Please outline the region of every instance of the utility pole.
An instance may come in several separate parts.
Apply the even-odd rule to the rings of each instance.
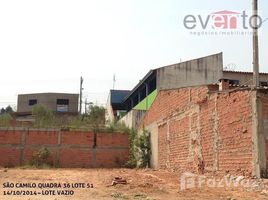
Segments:
[[[260,86],[259,75],[259,54],[258,37],[258,27],[259,29],[258,20],[258,0],[253,0],[253,88],[255,88]]]
[[[79,108],[79,113],[81,116],[82,110],[82,99],[83,85],[83,79],[81,75],[80,80],[80,95]]]
[[[86,97],[85,101],[85,105],[84,103],[85,107],[85,114],[89,114],[91,110],[91,108],[93,104],[94,103],[86,101],[88,100]]]
[[[87,99],[85,99],[85,114],[87,114]]]

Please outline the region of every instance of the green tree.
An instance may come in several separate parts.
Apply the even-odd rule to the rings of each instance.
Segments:
[[[139,167],[150,167],[151,149],[150,134],[151,133],[146,130],[143,130],[142,134],[138,136],[137,137],[135,140],[134,145],[135,143],[135,148],[138,164],[139,162]]]
[[[142,130],[144,131],[140,134],[137,134],[137,131],[133,129],[129,132],[130,152],[129,159],[126,164],[125,166],[130,168],[139,167],[141,168],[150,167],[151,149],[150,132],[146,131],[148,130]]]
[[[39,104],[38,104],[33,107],[32,113],[35,119],[34,126],[36,127],[43,128],[47,128],[54,127],[55,123],[55,117],[53,111],[49,110],[48,108],[43,105]]]
[[[4,114],[9,113],[10,114],[14,112],[11,106],[9,105],[5,108],[1,108],[0,113],[0,114]]]
[[[5,114],[5,112],[6,112],[4,108],[1,108],[0,113],[1,114]]]
[[[9,105],[8,105],[5,110],[7,114],[8,113],[13,113],[14,112],[11,106]]]
[[[3,113],[5,114],[1,114],[0,117],[0,127],[9,127],[11,125],[11,121],[13,120],[12,116],[8,113]]]
[[[136,140],[137,136],[137,132],[136,130],[132,128],[132,129],[128,131],[129,137],[129,156],[128,160],[125,165],[125,166],[129,168],[133,168],[137,167],[137,161],[138,163],[137,156],[137,152],[136,152],[138,149],[135,145]]]
[[[84,120],[96,131],[100,130],[100,128],[104,127],[105,123],[105,109],[104,107],[96,106],[92,106],[89,113],[90,114],[86,114],[83,120]]]

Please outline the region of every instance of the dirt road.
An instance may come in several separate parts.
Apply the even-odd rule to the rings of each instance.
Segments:
[[[74,200],[128,200],[162,200],[184,199],[213,200],[218,199],[227,200],[258,199],[268,199],[268,193],[264,191],[259,191],[251,190],[239,187],[222,187],[212,188],[205,185],[199,188],[181,190],[181,174],[162,171],[145,170],[115,169],[45,169],[41,170],[37,169],[0,169],[0,200],[68,200],[66,199]],[[127,181],[126,185],[122,184],[113,186],[111,184],[115,177],[121,177]]]

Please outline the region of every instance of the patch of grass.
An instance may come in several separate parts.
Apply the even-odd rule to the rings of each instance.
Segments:
[[[148,197],[146,195],[142,194],[135,194],[134,197],[136,199],[146,199]]]
[[[16,167],[19,169],[51,169],[52,167],[48,164],[45,163],[38,166],[34,165],[29,162],[29,163],[26,164],[22,166]]]
[[[144,194],[142,194],[138,193],[140,194],[135,194],[134,197],[134,199],[139,200],[154,200],[156,199],[152,199],[148,197]]]
[[[123,194],[119,192],[114,192],[116,193],[112,193],[111,196],[112,197],[116,199],[119,199],[128,200],[129,198]]]
[[[33,165],[32,165],[29,163],[26,164],[22,166],[16,167],[19,169],[37,169],[37,167]]]
[[[114,121],[115,122],[108,122],[106,125],[105,131],[113,133],[114,132],[118,132],[129,133],[130,131],[130,129],[123,123],[118,122]]]

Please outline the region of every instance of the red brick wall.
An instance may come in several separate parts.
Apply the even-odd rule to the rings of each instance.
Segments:
[[[20,152],[21,152],[19,148],[13,148],[3,147],[1,148],[0,149],[0,163],[4,166],[8,166],[6,167],[12,166],[16,166],[20,164]]]
[[[55,131],[48,131],[50,132],[42,131],[31,131],[27,132],[26,140],[26,144],[40,144],[54,145],[58,143],[58,133]]]
[[[0,130],[0,166],[11,167],[26,164],[31,161],[34,153],[38,151],[41,147],[45,147],[49,150],[50,154],[48,161],[52,165],[60,167],[79,167],[83,168],[96,167],[120,167],[128,160],[129,150],[128,134],[118,133],[99,133],[95,134],[91,132],[76,132],[54,131],[28,130]],[[93,144],[95,140],[96,144]]]
[[[61,143],[64,145],[85,145],[91,147],[93,147],[94,143],[94,134],[91,132],[61,132]]]
[[[121,137],[123,136],[119,133],[120,134],[111,134],[99,133],[101,134],[97,134],[97,147],[128,147],[128,137]]]
[[[206,172],[216,171],[224,173],[229,171],[235,173],[249,175],[252,171],[252,112],[250,92],[246,90],[227,93],[210,93],[209,87],[202,87],[185,88],[174,90],[164,91],[160,91],[155,101],[142,122],[142,127],[146,127],[153,123],[158,123],[158,131],[159,136],[158,145],[158,167],[181,171]]]
[[[60,166],[69,167],[79,167],[86,168],[93,167],[93,161],[92,149],[69,149],[65,148],[67,149],[61,149],[60,151],[59,162]]]
[[[248,91],[240,91],[228,94],[217,95],[217,108],[219,116],[219,134],[220,140],[218,152],[219,152],[219,170],[224,172],[225,171],[231,171],[242,174],[251,175],[252,169],[252,158],[253,154],[252,137],[252,125],[253,127],[252,110],[250,92]]]
[[[159,126],[158,130],[159,136],[158,152],[159,152],[158,156],[159,162],[159,166],[162,170],[163,169],[169,168],[169,164],[168,162],[169,158],[167,157],[168,155],[168,148],[167,143],[168,145],[167,136],[167,124],[163,124],[165,125]]]
[[[188,149],[190,137],[189,133],[189,125],[190,127],[189,120],[189,116],[186,116],[176,121],[171,120],[169,124],[169,136],[168,134],[169,140],[169,146],[168,150],[169,152],[169,156],[170,168],[177,170],[180,168],[187,168],[187,163],[188,165],[187,159],[189,151],[189,147]],[[178,149],[178,142],[176,141],[182,141],[180,142],[180,146]]]
[[[21,142],[21,135],[19,131],[8,131],[2,130],[4,131],[0,131],[0,144],[20,144]]]
[[[123,166],[126,161],[127,159],[128,161],[128,149],[99,149],[96,153],[96,166],[94,167],[103,167],[108,166],[110,167]]]

